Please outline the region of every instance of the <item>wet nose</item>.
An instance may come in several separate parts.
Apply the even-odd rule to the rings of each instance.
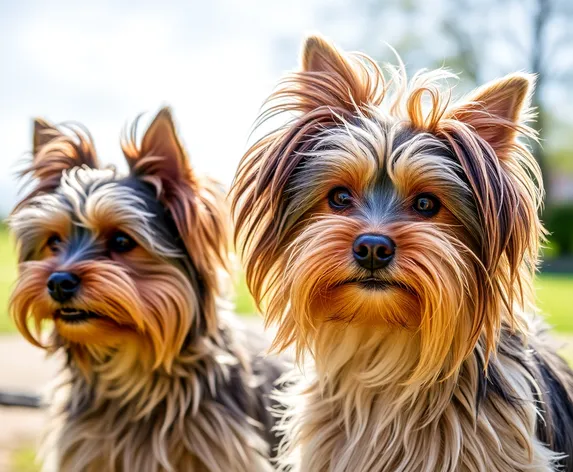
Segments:
[[[373,270],[384,268],[390,263],[394,256],[395,252],[395,244],[392,239],[384,235],[378,234],[363,234],[357,237],[353,245],[353,254],[355,259],[360,266],[366,269]]]
[[[48,279],[47,284],[48,291],[51,297],[56,301],[61,303],[70,300],[77,292],[80,286],[80,278],[75,274],[68,272],[53,272]]]

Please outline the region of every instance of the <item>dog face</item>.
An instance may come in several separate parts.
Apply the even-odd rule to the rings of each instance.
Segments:
[[[154,365],[169,365],[189,334],[211,332],[216,329],[214,305],[218,290],[216,270],[223,266],[226,258],[226,229],[221,197],[212,183],[200,180],[191,171],[187,156],[178,140],[169,109],[163,109],[148,128],[139,147],[135,143],[135,124],[131,139],[124,140],[122,147],[130,168],[129,176],[121,176],[113,169],[99,169],[91,140],[87,134],[71,129],[69,133],[38,120],[35,125],[33,165],[26,171],[35,178],[36,187],[17,207],[9,221],[18,241],[20,264],[19,278],[11,302],[11,311],[19,329],[32,343],[39,344],[39,333],[43,320],[53,321],[59,343],[104,356],[120,345],[135,345],[138,355],[147,356]],[[35,336],[28,328],[30,318],[35,325]]]
[[[365,56],[344,54],[320,38],[310,38],[304,46],[302,71],[287,78],[270,100],[262,121],[281,112],[295,113],[295,119],[256,142],[243,159],[234,185],[234,210],[237,232],[246,259],[247,277],[252,291],[271,322],[280,323],[276,344],[282,349],[294,342],[300,352],[310,346],[325,324],[360,325],[386,333],[408,330],[419,335],[419,363],[412,377],[427,380],[454,370],[484,334],[492,350],[504,315],[509,322],[516,305],[522,310],[529,301],[531,276],[536,260],[541,227],[537,214],[542,192],[539,168],[519,137],[533,134],[524,124],[533,79],[519,73],[489,84],[455,104],[450,104],[448,91],[439,88],[439,82],[452,76],[440,71],[418,74],[408,84],[403,68],[389,70],[393,79],[387,83],[377,65]]]

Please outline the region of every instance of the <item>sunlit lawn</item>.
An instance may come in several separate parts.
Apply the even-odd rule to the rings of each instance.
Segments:
[[[14,330],[13,325],[7,314],[7,307],[11,289],[13,288],[14,281],[16,277],[16,256],[13,242],[6,229],[0,226],[0,332],[5,332]]]
[[[39,472],[41,468],[36,459],[37,452],[35,445],[24,444],[12,453],[10,467],[13,472]]]
[[[553,275],[545,274],[538,277],[536,286],[537,290],[538,303],[542,311],[546,314],[548,322],[557,331],[565,333],[573,333],[573,275]]]

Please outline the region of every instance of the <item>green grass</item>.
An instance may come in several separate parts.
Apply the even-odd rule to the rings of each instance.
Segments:
[[[3,226],[0,226],[0,333],[15,330],[14,326],[8,315],[8,300],[16,278],[16,259],[15,246],[13,240],[9,237],[7,229]]]
[[[573,275],[554,275],[544,274],[539,276],[536,282],[537,297],[539,307],[546,316],[547,321],[556,331],[566,333],[573,333]]]
[[[256,313],[256,310],[254,302],[247,287],[244,277],[245,276],[241,273],[237,275],[235,282],[235,309],[238,314],[245,315],[250,315]]]
[[[537,286],[538,303],[543,312],[547,315],[547,320],[558,332],[573,333],[573,274],[564,276],[550,275],[545,274],[538,277]],[[13,242],[4,227],[0,225],[0,333],[14,331],[14,326],[8,315],[7,305],[10,293],[13,287],[16,276],[16,257]],[[239,274],[236,279],[235,297],[236,311],[243,316],[255,313],[254,303],[245,284],[243,275]]]
[[[17,449],[12,453],[10,462],[11,472],[40,472],[40,467],[36,461],[36,448],[32,446],[28,445],[24,445]]]

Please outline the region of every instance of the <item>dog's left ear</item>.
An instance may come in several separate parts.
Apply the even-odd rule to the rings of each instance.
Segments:
[[[461,104],[455,105],[447,112],[445,118],[450,118],[468,125],[484,140],[490,145],[500,159],[506,158],[511,152],[515,138],[521,131],[522,126],[528,115],[531,95],[535,81],[533,75],[522,73],[516,73],[491,82],[477,89],[465,100]]]
[[[33,124],[32,150],[33,160],[33,165],[28,171],[40,180],[53,176],[58,177],[64,171],[74,167],[85,166],[93,168],[98,168],[98,160],[91,137],[87,131],[79,125],[71,126],[56,126],[41,118],[35,118]]]
[[[135,141],[135,126],[132,131],[131,139],[122,141],[123,151],[133,176],[152,185],[155,189],[158,199],[167,209],[171,215],[188,253],[204,284],[210,286],[206,293],[214,293],[217,289],[217,268],[226,267],[228,258],[228,219],[225,198],[220,186],[212,180],[201,178],[194,173],[191,167],[189,158],[178,136],[170,108],[166,107],[160,110],[146,131],[139,147]],[[214,310],[214,300],[205,300],[210,306],[206,307],[207,312]]]
[[[346,77],[351,82],[354,78],[355,71],[345,54],[334,46],[330,41],[320,36],[309,36],[304,42],[302,50],[302,70],[305,72],[310,72],[329,75],[333,77],[340,76]]]
[[[178,184],[184,184],[191,187],[195,186],[195,179],[191,170],[189,159],[178,137],[170,108],[164,107],[158,113],[143,136],[139,149],[131,149],[137,152],[126,152],[125,155],[132,172],[146,180],[153,181],[162,193],[168,192]],[[124,151],[126,147],[135,143],[124,143]]]

